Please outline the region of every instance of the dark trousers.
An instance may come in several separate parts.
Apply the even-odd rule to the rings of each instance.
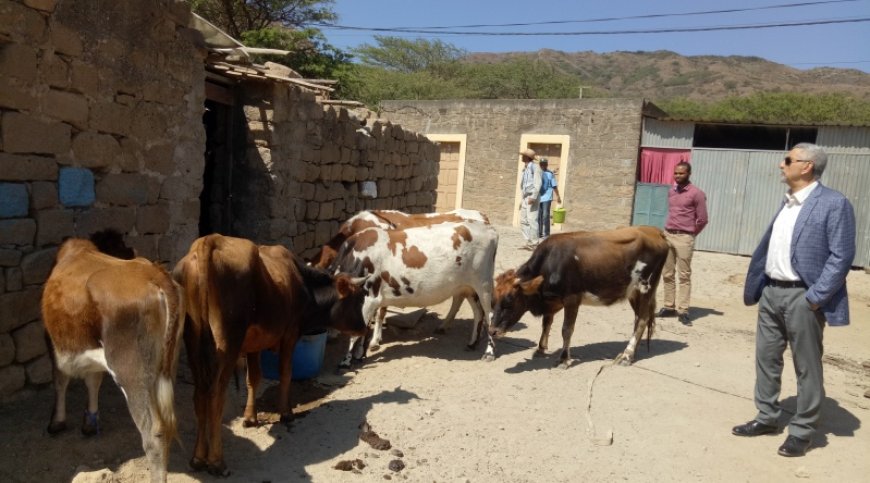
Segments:
[[[538,232],[539,238],[548,237],[550,234],[550,208],[553,201],[546,201],[540,203],[540,207],[538,213]]]

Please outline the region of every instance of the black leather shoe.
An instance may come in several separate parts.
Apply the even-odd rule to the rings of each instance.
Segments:
[[[665,317],[673,317],[677,316],[677,313],[675,309],[671,308],[663,307],[657,312],[656,317],[662,318]]]
[[[753,420],[741,425],[736,426],[732,428],[732,434],[739,436],[752,437],[767,434],[775,433],[778,429],[776,426],[769,425]]]
[[[690,327],[693,325],[689,316],[688,313],[683,313],[678,315],[678,318],[679,322],[685,326]]]
[[[810,441],[789,435],[783,444],[778,448],[778,454],[785,457],[797,457],[804,456],[810,445]]]

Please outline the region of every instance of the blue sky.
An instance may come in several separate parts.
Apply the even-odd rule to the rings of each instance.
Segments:
[[[439,39],[471,52],[534,51],[545,48],[569,52],[590,50],[596,52],[669,50],[684,55],[730,55],[755,56],[801,69],[825,66],[857,69],[870,73],[870,21],[772,28],[681,33],[550,36],[483,36],[383,32],[379,34],[413,38]],[[597,0],[527,0],[335,0],[334,9],[339,16],[338,25],[370,28],[429,27],[568,21],[659,14],[685,13],[806,3],[811,0],[731,0]],[[728,13],[594,22],[475,28],[458,27],[449,30],[509,33],[648,30],[668,28],[689,28],[798,22],[815,22],[870,18],[870,0],[857,0],[844,2]],[[343,30],[324,27],[323,32],[333,45],[345,49],[369,43],[378,32]]]

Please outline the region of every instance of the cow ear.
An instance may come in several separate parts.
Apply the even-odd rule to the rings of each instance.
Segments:
[[[346,275],[338,275],[336,278],[336,288],[341,299],[353,294],[354,290],[363,286],[370,276],[351,278]]]
[[[544,279],[542,275],[540,275],[530,280],[525,282],[521,282],[519,285],[524,295],[531,295],[539,291],[539,289]]]
[[[354,285],[349,277],[345,275],[338,275],[336,278],[336,287],[338,294],[340,300],[352,294],[354,289]]]

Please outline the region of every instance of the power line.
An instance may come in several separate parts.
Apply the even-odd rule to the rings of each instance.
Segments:
[[[434,29],[473,28],[500,27],[509,27],[582,23],[592,23],[616,21],[689,16],[697,16],[717,14],[793,8],[828,4],[856,2],[860,0],[828,0],[822,1],[795,3],[773,5],[757,7],[714,10],[691,12],[677,12],[616,17],[606,17],[587,19],[532,22],[522,23],[487,24],[478,24],[447,26],[411,27],[384,27],[398,31],[404,31],[408,29]]]
[[[860,18],[851,18],[760,24],[736,25],[729,25],[702,27],[685,27],[675,28],[615,30],[603,31],[546,32],[486,32],[464,31],[448,31],[406,28],[400,29],[386,28],[346,26],[331,24],[312,24],[324,28],[332,28],[340,30],[366,31],[377,32],[449,35],[482,36],[574,36],[607,35],[649,34],[702,32],[717,31],[744,30],[822,25],[869,22],[870,16]]]
[[[821,65],[844,64],[853,64],[870,63],[870,60],[862,60],[858,61],[843,61],[821,62],[785,62],[789,65]]]

